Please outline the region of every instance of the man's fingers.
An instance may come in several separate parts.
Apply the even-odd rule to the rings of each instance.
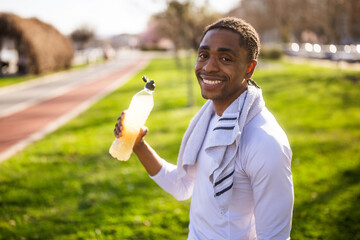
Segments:
[[[120,136],[121,138],[122,134],[123,126],[122,126],[125,114],[125,111],[123,111],[119,117],[117,119],[117,123],[115,124],[114,133],[115,137],[119,138]]]
[[[121,132],[120,131],[119,126],[118,128],[118,124],[116,124],[114,129],[114,133],[115,137],[118,137],[116,138],[121,137],[119,136]]]
[[[145,136],[148,132],[148,128],[144,126],[144,128],[143,126],[140,130],[140,133],[139,134],[141,138],[144,138]]]
[[[123,126],[123,122],[126,111],[123,111],[120,116],[119,118],[118,116],[117,122],[113,131],[116,138],[122,137]],[[137,142],[139,141],[143,141],[143,139],[148,132],[148,128],[144,126],[144,127],[141,128],[139,134],[137,138]]]

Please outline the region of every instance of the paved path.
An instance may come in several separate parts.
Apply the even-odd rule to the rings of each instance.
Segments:
[[[0,162],[5,160],[17,152],[24,148],[33,141],[38,140],[56,129],[88,108],[94,103],[123,84],[134,74],[145,66],[151,58],[150,54],[145,55],[138,52],[128,52],[122,54],[114,60],[107,62],[104,64],[91,66],[85,69],[68,71],[54,74],[27,82],[7,87],[0,88]]]

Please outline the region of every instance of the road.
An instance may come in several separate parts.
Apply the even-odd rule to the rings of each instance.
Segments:
[[[53,74],[26,82],[6,87],[0,88],[0,162],[4,161],[33,142],[42,138],[47,134],[55,130],[79,114],[87,109],[98,100],[116,89],[126,82],[131,76],[143,68],[153,56],[152,54],[145,54],[135,51],[123,52],[115,59],[99,65],[95,65],[79,70],[71,70]]]

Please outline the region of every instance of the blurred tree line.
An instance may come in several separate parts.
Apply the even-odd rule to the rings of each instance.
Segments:
[[[263,42],[276,40],[285,43],[292,41],[329,44],[348,44],[355,43],[360,41],[360,0],[264,0],[242,0],[235,9],[229,12],[229,15],[242,17],[252,24],[259,33]]]
[[[163,12],[156,15],[151,20],[155,27],[156,35],[160,37],[165,37],[171,39],[174,44],[175,51],[181,48],[191,48],[196,49],[204,27],[212,22],[222,16],[234,16],[242,18],[253,25],[255,29],[259,32],[262,42],[276,42],[287,43],[292,41],[328,44],[350,44],[360,42],[360,0],[247,0],[239,0],[237,6],[226,14],[221,14],[211,11],[206,0],[204,6],[196,7],[193,0],[175,1],[177,0],[167,0],[167,9]]]
[[[192,50],[197,49],[204,27],[223,16],[234,16],[242,18],[254,26],[259,33],[262,44],[273,43],[304,42],[328,44],[348,44],[360,42],[360,0],[238,0],[238,5],[226,14],[221,14],[212,10],[206,0],[203,5],[195,4],[195,0],[165,0],[168,6],[164,11],[153,16],[149,22],[150,38],[155,43],[161,39],[169,39],[172,44],[175,57],[179,67],[185,67],[187,70],[187,76],[189,88],[188,104],[193,106],[192,81],[192,72],[193,64],[191,61]],[[86,27],[82,27],[74,31],[70,36],[77,45],[79,49],[83,49],[87,42],[93,38],[94,34],[93,30]],[[186,60],[182,65],[179,56],[180,50],[185,50]],[[273,53],[281,54],[281,50],[277,50]],[[263,58],[266,51],[263,50]],[[148,49],[152,49],[151,44]]]

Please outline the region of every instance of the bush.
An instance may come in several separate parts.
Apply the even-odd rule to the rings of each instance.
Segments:
[[[281,49],[273,47],[265,48],[261,49],[260,56],[260,58],[265,59],[272,59],[274,60],[279,59],[281,58],[283,54]]]

